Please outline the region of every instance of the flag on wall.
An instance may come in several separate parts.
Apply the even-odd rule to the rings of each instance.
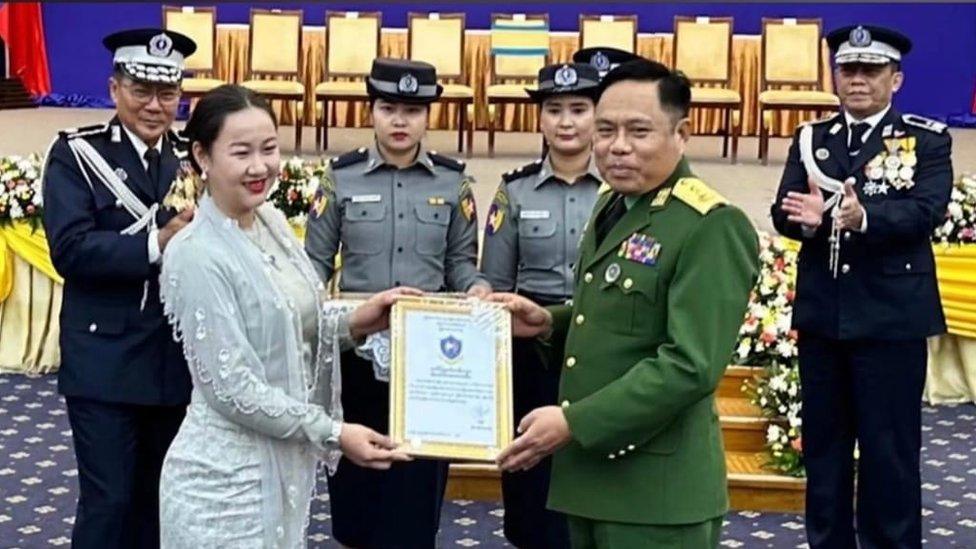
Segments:
[[[42,96],[51,93],[51,85],[45,45],[41,2],[0,2],[0,37],[6,45],[9,76],[19,78],[28,92],[35,96]]]

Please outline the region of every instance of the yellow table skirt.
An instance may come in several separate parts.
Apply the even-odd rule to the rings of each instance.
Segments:
[[[924,396],[926,400],[934,404],[965,402],[976,402],[976,245],[934,245],[934,251],[941,298],[948,327],[949,335],[929,339],[929,365]]]
[[[16,281],[12,292],[0,306],[0,373],[17,373],[38,375],[57,371],[61,361],[59,343],[60,330],[58,321],[62,300],[62,286],[19,257],[13,257],[13,268]]]

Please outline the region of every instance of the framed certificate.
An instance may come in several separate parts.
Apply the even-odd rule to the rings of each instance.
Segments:
[[[408,453],[419,456],[461,460],[490,461],[512,440],[511,314],[500,305],[473,300],[438,297],[412,297],[398,299],[391,311],[390,436]]]

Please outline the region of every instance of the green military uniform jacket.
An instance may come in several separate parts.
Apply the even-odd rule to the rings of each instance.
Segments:
[[[616,194],[603,192],[582,239],[572,306],[553,306],[553,349],[564,349],[559,397],[574,440],[555,454],[548,505],[555,510],[596,520],[644,524],[691,524],[724,515],[728,507],[724,450],[713,395],[729,361],[758,272],[758,238],[746,215],[692,175],[684,158],[661,188],[640,198],[596,246],[595,219]]]

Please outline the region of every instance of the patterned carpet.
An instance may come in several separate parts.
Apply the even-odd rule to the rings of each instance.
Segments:
[[[20,376],[0,376],[0,547],[27,549],[69,545],[77,488],[76,471],[66,413],[53,377],[31,379]],[[922,458],[924,534],[927,548],[976,548],[976,406],[924,408],[924,442]],[[742,511],[730,513],[726,520],[721,547],[736,548],[805,548],[803,516]],[[497,503],[453,501],[446,504],[442,519],[439,547],[507,547],[501,533],[503,512]],[[309,547],[333,547],[327,492],[323,481],[319,488],[320,494],[313,503]]]

